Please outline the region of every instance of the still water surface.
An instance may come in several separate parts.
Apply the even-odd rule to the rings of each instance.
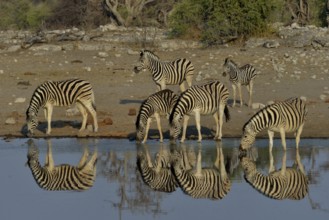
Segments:
[[[194,141],[187,141],[185,145],[176,144],[178,149],[185,149],[193,155],[201,154],[202,158],[202,167],[211,167],[215,161],[218,147],[221,148],[231,186],[229,190],[222,199],[215,200],[206,198],[196,199],[185,193],[178,187],[171,193],[155,191],[143,181],[140,172],[136,167],[137,155],[149,153],[152,161],[160,150],[174,148],[167,143],[161,144],[156,141],[151,141],[146,145],[137,145],[134,141],[109,139],[86,139],[65,138],[61,139],[31,139],[39,150],[39,162],[44,165],[48,144],[52,144],[52,154],[55,165],[64,164],[77,165],[83,153],[84,147],[88,147],[91,155],[97,146],[98,155],[96,179],[93,186],[89,189],[84,191],[48,191],[39,187],[32,175],[31,171],[27,165],[28,139],[0,140],[0,171],[1,175],[0,188],[0,219],[4,220],[29,218],[53,220],[62,219],[205,219],[237,219],[241,218],[254,219],[329,219],[329,139],[302,139],[299,152],[301,162],[309,181],[308,194],[300,200],[274,200],[255,190],[244,178],[244,172],[235,155],[236,149],[239,143],[239,139],[225,139],[219,144],[211,140],[206,140],[199,144]],[[267,146],[267,140],[257,140],[254,159],[258,171],[268,175],[271,155],[276,169],[281,169],[284,154],[280,145],[280,140],[275,140],[273,155],[269,154]],[[294,140],[287,140],[287,146],[286,161],[287,167],[291,167],[296,159],[296,151],[294,145]]]

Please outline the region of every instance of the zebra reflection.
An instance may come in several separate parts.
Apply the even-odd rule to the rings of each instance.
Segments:
[[[137,155],[137,167],[140,173],[145,184],[151,188],[156,191],[166,192],[170,193],[175,191],[178,185],[171,171],[170,158],[170,153],[161,143],[161,145],[154,161],[152,161],[148,147],[147,145],[139,146],[139,148],[144,148],[144,150],[140,149]]]
[[[81,191],[86,190],[93,186],[96,176],[97,150],[96,148],[94,151],[88,162],[89,153],[87,147],[85,147],[81,158],[77,166],[67,165],[69,164],[63,164],[55,166],[52,154],[52,145],[50,140],[47,140],[48,148],[44,166],[41,165],[39,161],[39,149],[35,145],[31,138],[28,142],[28,150],[27,157],[28,159],[27,164],[29,167],[36,182],[42,189],[55,191],[64,190],[70,190]]]
[[[186,169],[185,164],[185,160],[180,154],[176,153],[173,157],[173,171],[180,186],[184,193],[194,198],[205,198],[215,200],[224,198],[230,190],[231,186],[231,182],[226,172],[224,162],[224,158],[220,142],[217,142],[216,152],[216,160],[213,168],[202,168],[202,150],[200,146],[197,156],[196,167],[195,169]]]
[[[241,164],[244,170],[244,176],[246,181],[257,190],[264,195],[271,198],[280,200],[287,199],[296,200],[300,200],[304,198],[308,193],[308,179],[304,169],[304,167],[300,160],[300,157],[298,149],[296,151],[296,160],[294,166],[290,167],[286,167],[286,151],[283,152],[282,165],[281,170],[275,170],[274,163],[272,151],[270,151],[269,175],[265,175],[259,172],[254,161],[248,157],[241,157]]]

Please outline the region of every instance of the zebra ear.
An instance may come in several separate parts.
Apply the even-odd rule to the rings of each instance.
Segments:
[[[144,54],[144,50],[141,50],[140,53],[141,58]]]

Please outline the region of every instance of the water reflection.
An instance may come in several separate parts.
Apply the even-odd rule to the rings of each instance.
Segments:
[[[158,191],[167,192],[169,193],[175,191],[178,185],[174,176],[171,170],[171,165],[170,158],[171,160],[171,155],[168,149],[162,143],[154,161],[152,161],[149,150],[147,145],[140,146],[137,148],[144,148],[138,150],[137,157],[137,167],[145,184],[154,190]]]
[[[50,139],[47,140],[48,147],[44,166],[41,166],[39,159],[39,151],[37,147],[31,138],[28,142],[28,151],[27,156],[28,160],[27,163],[37,184],[42,188],[46,190],[72,190],[79,191],[86,190],[93,186],[96,176],[97,151],[97,147],[94,151],[93,155],[88,159],[89,155],[88,148],[85,147],[81,158],[77,166],[67,165],[69,164],[63,164],[55,166],[54,160],[52,154],[52,144]]]
[[[308,191],[308,179],[303,166],[300,159],[299,151],[297,148],[296,153],[295,164],[291,167],[286,167],[286,151],[283,152],[282,163],[281,169],[276,170],[274,166],[274,161],[272,151],[269,151],[269,168],[268,175],[265,175],[258,171],[256,164],[251,158],[247,156],[243,156],[241,159],[241,164],[243,168],[245,180],[253,187],[261,193],[266,196],[275,199],[283,200],[284,199],[298,200],[302,199],[307,195]]]
[[[231,189],[231,182],[227,174],[225,169],[224,158],[221,145],[221,142],[216,142],[216,159],[214,163],[213,167],[202,167],[202,147],[200,144],[198,151],[196,165],[195,169],[192,169],[184,159],[185,155],[177,151],[176,150],[172,160],[173,172],[183,192],[190,196],[194,198],[204,198],[216,200],[217,199],[223,199]]]

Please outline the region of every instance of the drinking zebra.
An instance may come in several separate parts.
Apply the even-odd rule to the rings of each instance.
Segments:
[[[300,136],[302,132],[305,120],[307,114],[307,110],[305,101],[300,98],[289,98],[288,100],[276,102],[267,106],[260,110],[255,114],[247,121],[243,127],[243,134],[241,139],[240,148],[243,150],[249,148],[254,142],[257,134],[264,129],[268,129],[269,143],[269,147],[271,152],[273,146],[273,142],[274,132],[279,132],[281,136],[281,140],[284,151],[286,148],[285,133],[288,132],[296,132],[296,148],[299,148]]]
[[[54,106],[69,106],[75,103],[83,118],[82,123],[80,131],[84,130],[86,127],[88,112],[90,113],[93,119],[94,126],[94,130],[96,133],[98,129],[97,116],[94,97],[94,93],[92,87],[90,83],[84,80],[78,79],[69,79],[71,80],[55,81],[47,81],[43,83],[37,87],[33,94],[28,108],[26,112],[26,119],[27,123],[28,135],[33,135],[34,130],[38,125],[38,120],[37,118],[38,112],[41,107],[44,108],[44,113],[48,124],[47,129],[47,134],[51,134],[51,119]]]
[[[216,124],[216,133],[214,139],[221,140],[222,136],[223,114],[225,114],[226,120],[227,122],[230,118],[228,109],[227,104],[229,93],[227,89],[223,84],[218,81],[213,81],[200,85],[196,85],[191,87],[181,94],[173,109],[169,119],[171,128],[170,129],[170,136],[175,139],[177,138],[181,131],[181,127],[180,123],[183,117],[184,118],[183,127],[183,131],[181,139],[183,143],[186,137],[186,132],[189,115],[194,114],[195,116],[196,125],[198,132],[198,139],[199,143],[202,139],[200,120],[200,115],[208,115],[212,114],[215,120]]]
[[[190,196],[194,198],[205,198],[214,200],[219,199],[223,199],[227,194],[230,190],[231,186],[231,182],[227,174],[225,169],[224,158],[221,146],[217,143],[217,148],[216,146],[217,155],[215,163],[213,168],[202,168],[202,160],[201,149],[199,149],[197,156],[196,169],[186,169],[184,165],[183,157],[178,154],[174,154],[172,163],[173,171],[179,185],[183,192]]]
[[[308,179],[304,169],[303,165],[300,160],[300,157],[298,149],[296,151],[296,158],[297,166],[286,167],[286,151],[284,151],[282,161],[282,165],[281,169],[276,171],[273,164],[273,156],[271,151],[270,154],[270,163],[269,174],[265,175],[258,171],[255,162],[251,159],[247,157],[241,157],[241,164],[244,171],[244,176],[246,181],[257,190],[264,195],[271,198],[280,200],[285,199],[299,200],[304,198],[308,192]]]
[[[168,118],[178,98],[178,96],[174,94],[170,89],[166,89],[155,93],[151,95],[141,104],[139,112],[136,121],[136,139],[145,143],[147,139],[151,121],[153,116],[155,117],[157,123],[157,127],[160,135],[160,142],[164,141],[163,140],[163,136],[161,127],[161,123],[160,116],[165,114]]]
[[[61,190],[72,190],[79,191],[86,190],[93,186],[96,176],[97,150],[97,148],[94,152],[89,161],[88,160],[88,150],[89,149],[85,148],[82,156],[77,166],[65,164],[55,166],[54,161],[52,155],[52,148],[50,140],[48,140],[48,148],[45,163],[42,167],[39,161],[39,151],[31,139],[28,142],[29,147],[27,157],[28,159],[27,164],[29,167],[35,180],[40,187],[46,190],[50,190],[54,191]]]
[[[150,51],[148,50],[141,50],[140,55],[140,62],[139,66],[134,66],[134,71],[137,73],[143,69],[147,69],[151,72],[153,79],[157,86],[158,91],[166,88],[166,85],[179,85],[181,91],[185,91],[185,87],[184,82],[186,82],[189,88],[192,84],[194,72],[194,67],[192,63],[188,60],[184,58],[177,59],[173,61],[161,61],[159,57]]]
[[[255,69],[252,65],[248,64],[244,65],[245,66],[240,67],[232,60],[230,58],[226,58],[223,67],[224,65],[224,69],[223,76],[225,77],[227,73],[229,75],[229,79],[232,84],[233,92],[233,104],[232,106],[234,107],[236,103],[236,87],[238,87],[238,90],[240,98],[240,106],[243,106],[243,101],[242,99],[241,86],[245,84],[249,94],[249,99],[248,106],[250,107],[252,103],[252,95],[253,89],[254,79],[257,75]]]
[[[152,162],[149,150],[144,144],[145,152],[141,151],[137,153],[137,167],[140,173],[145,184],[154,190],[158,191],[167,192],[171,192],[175,191],[178,185],[171,171],[170,158],[170,153],[161,145],[160,149],[156,156],[155,162]]]

